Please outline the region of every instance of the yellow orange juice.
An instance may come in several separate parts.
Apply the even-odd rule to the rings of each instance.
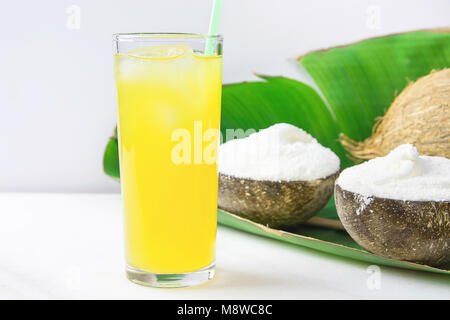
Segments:
[[[196,53],[187,45],[156,45],[143,47],[115,55],[115,73],[118,95],[118,116],[120,171],[125,218],[126,255],[128,266],[134,269],[157,274],[187,273],[205,268],[214,263],[217,213],[217,172],[215,160],[218,144],[218,133],[220,116],[222,57],[217,55],[207,57]]]

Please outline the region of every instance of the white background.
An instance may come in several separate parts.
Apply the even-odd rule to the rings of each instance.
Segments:
[[[111,34],[117,32],[170,31],[203,33],[207,32],[211,0],[129,0],[125,1],[99,0],[10,1],[2,0],[0,4],[0,28],[2,32],[0,54],[0,191],[119,192],[119,185],[104,175],[102,169],[102,158],[104,147],[115,126],[115,94],[113,78]],[[450,1],[446,0],[370,0],[319,0],[311,1],[289,0],[225,0],[220,33],[225,36],[224,51],[224,83],[254,79],[251,72],[301,77],[301,73],[288,59],[311,50],[342,44],[374,36],[417,29],[440,27],[449,25]],[[72,29],[67,26],[68,15],[67,10],[73,4],[81,9],[80,29]]]

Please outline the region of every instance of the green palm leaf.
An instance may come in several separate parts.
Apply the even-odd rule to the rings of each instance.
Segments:
[[[218,211],[218,218],[221,224],[247,232],[301,246],[347,258],[365,262],[372,264],[383,265],[408,269],[417,270],[450,275],[450,266],[446,266],[439,268],[403,261],[385,258],[370,253],[363,249],[351,239],[351,237],[345,232],[302,225],[290,230],[278,230],[269,228],[265,226],[223,211]]]

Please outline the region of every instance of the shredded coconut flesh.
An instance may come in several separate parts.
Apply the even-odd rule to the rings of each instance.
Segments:
[[[410,144],[403,144],[394,149],[386,156],[373,159],[361,164],[343,170],[336,182],[342,189],[368,197],[372,196],[395,200],[426,201],[450,201],[450,159],[440,157],[424,156],[420,156],[416,148]]]
[[[220,173],[236,177],[263,181],[309,181],[327,177],[337,172],[340,168],[340,160],[331,150],[319,144],[316,139],[303,130],[292,125],[284,123],[279,123],[251,135],[245,138],[228,141],[220,146],[218,166]]]

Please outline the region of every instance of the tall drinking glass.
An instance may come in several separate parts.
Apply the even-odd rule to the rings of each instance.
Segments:
[[[130,280],[140,284],[159,287],[184,287],[204,282],[214,277],[214,271],[218,181],[216,163],[219,135],[221,96],[222,40],[221,36],[208,36],[193,34],[167,34],[139,33],[139,34],[114,34],[115,60],[115,75],[118,97],[118,125],[121,186],[124,209],[127,275]]]

